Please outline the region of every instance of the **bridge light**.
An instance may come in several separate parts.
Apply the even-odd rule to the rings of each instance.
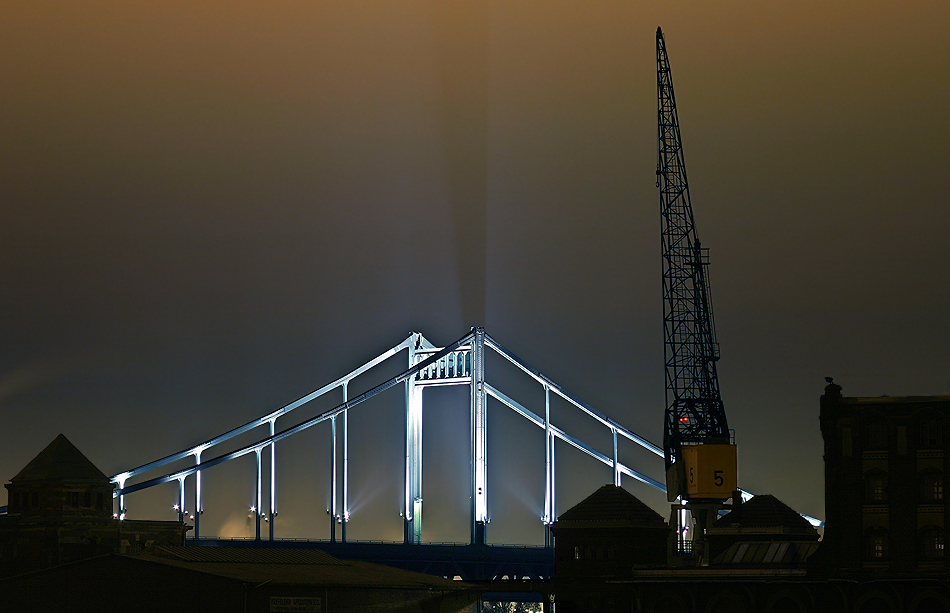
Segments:
[[[177,503],[172,506],[173,510],[178,511],[180,510],[179,503],[178,505]]]
[[[112,477],[111,481],[115,482],[120,484],[120,488],[124,487],[124,482],[131,476],[131,472],[124,472],[119,474]]]

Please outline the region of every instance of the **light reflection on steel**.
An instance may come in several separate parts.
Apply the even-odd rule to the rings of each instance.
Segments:
[[[471,496],[472,542],[484,543],[486,527],[490,520],[488,506],[486,406],[488,397],[492,397],[542,429],[545,437],[544,514],[540,519],[547,528],[556,519],[555,466],[555,441],[559,439],[609,467],[615,484],[619,484],[623,475],[665,492],[664,484],[625,464],[620,460],[617,439],[622,436],[662,458],[664,450],[578,399],[507,350],[480,328],[475,329],[447,347],[436,347],[418,333],[412,333],[406,340],[335,381],[277,410],[198,445],[111,477],[117,485],[113,495],[119,500],[116,516],[125,517],[125,495],[175,480],[179,481],[182,491],[179,504],[184,508],[185,477],[195,473],[195,535],[203,507],[201,479],[207,469],[254,452],[257,460],[254,508],[256,538],[260,539],[260,519],[265,516],[270,524],[269,537],[273,540],[277,513],[275,448],[276,442],[329,420],[333,426],[339,416],[342,447],[342,500],[336,499],[338,464],[333,462],[333,489],[328,507],[332,525],[341,523],[341,539],[346,540],[346,526],[349,519],[347,422],[349,410],[396,385],[404,384],[406,400],[406,439],[404,499],[400,506],[405,524],[405,542],[422,543],[422,399],[425,386],[466,385],[470,386]],[[544,394],[544,412],[542,417],[507,396],[486,381],[484,361],[487,348],[502,357],[540,385]],[[610,432],[614,442],[611,452],[605,453],[566,432],[551,422],[550,407],[551,393],[593,418]],[[404,350],[409,354],[407,370],[352,398],[347,395],[350,381]],[[343,403],[279,432],[276,427],[276,419],[335,389],[342,390]],[[202,453],[223,442],[265,424],[269,430],[268,436],[234,451],[203,460]],[[128,480],[189,456],[194,456],[194,465],[175,472],[129,485]],[[270,512],[263,507],[261,453],[270,446]],[[331,427],[331,446],[336,459],[336,429]],[[649,471],[662,472],[662,461]]]

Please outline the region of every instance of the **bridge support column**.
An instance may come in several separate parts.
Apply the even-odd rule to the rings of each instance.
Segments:
[[[330,464],[331,472],[330,487],[331,485],[330,504],[328,510],[330,517],[330,542],[336,542],[337,524],[340,524],[341,536],[341,542],[346,542],[346,530],[349,517],[348,500],[348,407],[344,406],[342,412],[330,417],[330,428],[331,432],[330,449],[331,460]],[[337,417],[341,417],[340,430],[340,436],[342,440],[342,463],[340,459],[340,454],[337,449]],[[344,381],[342,385],[343,402],[345,406],[348,401],[348,383]],[[340,464],[342,464],[342,506],[338,503],[340,490]]]
[[[256,478],[255,501],[253,511],[255,522],[255,540],[261,541],[261,516],[262,494],[262,466],[261,449],[255,449],[256,463]]]
[[[342,415],[342,437],[343,441],[342,450],[342,502],[341,525],[341,540],[344,544],[347,539],[347,525],[349,517],[348,496],[348,408],[344,408]],[[348,383],[343,383],[343,400],[345,404],[348,400]]]
[[[482,546],[487,544],[487,537],[486,532],[487,522],[476,521],[474,525],[473,534],[473,544],[476,545]]]
[[[475,327],[472,346],[471,416],[472,464],[472,544],[481,545],[486,544],[486,528],[489,521],[487,507],[487,401],[485,385],[484,353],[485,347],[485,328]]]
[[[276,464],[275,443],[271,442],[270,447],[270,505],[268,517],[269,527],[269,540],[274,541],[275,535],[276,497]],[[273,437],[275,433],[275,419],[270,419],[270,436]]]
[[[544,384],[545,400],[545,511],[542,520],[545,527],[545,547],[553,547],[553,535],[550,528],[556,519],[555,476],[555,469],[554,446],[555,438],[551,429],[550,412],[550,388]]]
[[[618,434],[616,428],[611,428],[613,441],[613,485],[619,487],[621,486],[621,474],[619,466],[618,445]]]
[[[185,518],[185,477],[178,477],[179,489],[178,502],[176,506],[178,511],[178,521],[183,522]]]
[[[337,432],[336,415],[330,417],[330,427],[331,433],[330,448],[331,460],[330,464],[331,474],[330,487],[331,485],[330,504],[328,511],[330,517],[330,542],[336,542],[336,526],[338,513],[337,500],[337,476],[338,472],[337,465],[337,452],[336,448],[337,436]]]
[[[203,512],[201,492],[202,476],[202,472],[200,469],[195,472],[195,500],[194,523],[194,538],[197,542],[200,537],[200,517]],[[195,452],[195,461],[196,465],[200,465],[201,450]]]
[[[405,453],[405,485],[403,514],[404,518],[404,540],[406,544],[422,542],[422,467],[422,447],[423,389],[416,385],[414,377],[406,381],[406,430]],[[409,367],[414,366],[416,361],[415,346],[411,345],[409,349]]]
[[[125,498],[124,494],[120,494],[118,497],[118,508],[114,515],[120,520],[124,520],[126,515]],[[118,482],[118,489],[122,490],[125,486],[126,478],[119,478],[117,482]]]

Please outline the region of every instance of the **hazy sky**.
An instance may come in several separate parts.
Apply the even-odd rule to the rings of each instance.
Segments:
[[[664,392],[656,142],[655,29],[662,25],[669,49],[698,233],[710,250],[723,398],[739,447],[740,485],[775,495],[801,512],[823,516],[823,482],[817,401],[828,375],[854,396],[950,394],[950,251],[950,120],[950,5],[943,0],[893,1],[448,2],[444,1],[164,2],[151,6],[111,2],[6,2],[0,32],[0,480],[9,479],[61,431],[109,475],[209,438],[304,395],[420,330],[436,344],[450,343],[476,324],[583,400],[660,443]],[[353,415],[353,536],[400,538],[401,393]],[[542,436],[492,404],[492,537],[536,542],[543,469]],[[443,390],[426,396],[427,539],[466,538],[467,408]],[[325,536],[327,429],[322,427],[279,450],[283,536]],[[241,534],[253,473],[250,461],[209,474],[208,526]],[[610,472],[559,448],[560,513],[610,478]],[[174,486],[128,504],[156,518],[174,502]],[[660,510],[664,499],[627,480],[627,488]],[[638,468],[661,479],[661,460]]]

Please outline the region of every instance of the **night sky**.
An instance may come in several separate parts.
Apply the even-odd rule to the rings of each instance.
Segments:
[[[453,342],[475,324],[580,398],[653,441],[661,442],[664,401],[659,205],[656,185],[656,27],[662,25],[670,55],[695,215],[702,243],[710,249],[723,400],[739,446],[740,486],[774,495],[801,512],[823,517],[823,479],[817,403],[828,375],[854,396],[950,394],[950,250],[950,120],[950,4],[942,0],[643,2],[169,1],[150,6],[109,0],[75,3],[7,2],[0,30],[0,479],[7,481],[60,432],[110,475],[193,445],[301,397],[419,331],[438,345]],[[351,414],[351,538],[401,539],[402,394],[398,390]],[[494,403],[490,407],[490,540],[539,543],[544,461],[542,433]],[[454,390],[426,391],[426,540],[467,540],[467,407]],[[279,536],[326,537],[328,427],[322,425],[278,448]],[[204,534],[246,535],[254,462],[248,458],[208,472]],[[559,514],[612,477],[609,469],[558,446]],[[130,517],[171,519],[176,487],[171,485],[129,499]],[[623,485],[665,514],[665,498],[627,479]],[[639,469],[661,479],[662,462],[644,455]],[[525,387],[524,402],[543,412],[541,391]],[[280,430],[314,413],[301,410],[277,424]],[[590,441],[608,451],[609,436]]]

